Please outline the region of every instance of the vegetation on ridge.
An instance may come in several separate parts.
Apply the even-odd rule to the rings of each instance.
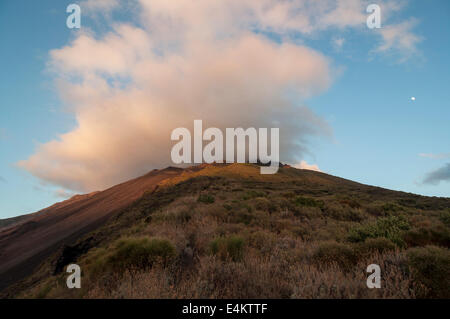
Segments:
[[[29,278],[9,291],[15,297],[67,298],[282,298],[450,298],[449,287],[450,199],[426,197],[362,185],[320,173],[282,167],[277,175],[260,175],[258,166],[251,165],[231,165],[226,166],[209,166],[197,171],[187,172],[174,180],[164,181],[156,192],[146,194],[131,206],[120,212],[103,227],[80,239],[75,246],[89,241],[90,248],[72,260],[81,266],[83,274],[81,290],[65,288],[66,272],[54,273],[54,263],[60,256],[56,255]],[[366,267],[373,263],[380,264],[382,271],[382,289],[368,289]]]

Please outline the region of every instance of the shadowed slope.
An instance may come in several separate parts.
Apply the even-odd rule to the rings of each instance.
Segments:
[[[77,195],[68,200],[61,202],[29,216],[15,224],[0,229],[0,289],[4,288],[13,282],[29,274],[32,270],[36,266],[58,246],[62,244],[67,244],[101,225],[114,213],[122,209],[142,196],[144,192],[153,190],[162,180],[178,175],[182,170],[174,168],[168,168],[163,170],[154,170],[146,175],[118,185],[104,191],[83,195]]]

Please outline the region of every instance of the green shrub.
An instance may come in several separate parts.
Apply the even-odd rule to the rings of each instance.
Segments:
[[[170,223],[183,224],[184,224],[190,221],[193,215],[193,211],[186,209],[177,209],[173,210],[165,211],[154,213],[151,219],[151,220],[155,222],[162,221]]]
[[[389,213],[401,211],[404,209],[400,206],[392,203],[387,203],[382,206],[382,209],[385,213]]]
[[[445,211],[440,214],[439,218],[442,223],[448,227],[450,227],[450,209],[446,211]]]
[[[363,211],[364,210],[358,209],[348,209],[350,210],[346,210],[342,217],[343,219],[343,220],[359,222],[364,221],[362,220],[366,219],[366,216]]]
[[[295,204],[300,206],[317,207],[322,209],[324,206],[324,202],[321,200],[317,200],[310,198],[298,196],[298,197],[295,198]]]
[[[255,216],[249,212],[248,211],[248,210],[241,209],[241,210],[234,212],[231,217],[230,220],[231,223],[241,223],[247,225],[248,225],[253,221]]]
[[[296,236],[300,237],[302,240],[306,240],[310,239],[311,235],[311,232],[309,228],[305,225],[302,225],[298,226],[292,227],[292,233]]]
[[[219,256],[221,259],[225,260],[230,259],[236,262],[241,261],[243,257],[244,249],[244,238],[237,236],[232,236],[228,237],[222,237],[214,239],[211,243],[210,246],[212,254]]]
[[[450,253],[448,249],[436,247],[437,246],[425,246],[427,247],[413,248],[409,249],[407,253],[408,261],[414,280],[427,288],[426,292],[418,297],[442,298],[449,299],[450,297]]]
[[[390,216],[388,217],[380,218],[374,223],[364,225],[354,228],[349,231],[348,240],[351,242],[364,242],[368,238],[374,238],[383,237],[388,239],[400,247],[406,246],[402,237],[405,231],[409,230],[410,227],[408,222],[405,218],[397,216]]]
[[[207,204],[211,204],[215,202],[215,200],[214,196],[207,194],[200,194],[198,198],[198,202],[201,202]]]
[[[377,204],[376,204],[373,203],[366,207],[367,214],[368,213],[371,215],[378,217],[382,216],[386,216],[387,215],[385,211],[384,212],[383,207]]]
[[[348,221],[354,221],[359,222],[365,219],[367,217],[366,216],[362,209],[356,208],[351,208],[347,206],[335,205],[337,204],[332,203],[328,203],[325,207],[325,214],[330,217],[337,220]]]
[[[248,238],[248,242],[249,246],[256,248],[258,250],[263,253],[267,253],[271,251],[273,248],[277,240],[277,236],[272,233],[265,231],[257,231],[251,234],[250,234]]]
[[[314,261],[320,265],[330,265],[336,263],[345,270],[349,268],[357,262],[357,257],[352,247],[346,244],[334,242],[326,242],[319,245],[314,252],[312,257]]]
[[[368,255],[372,254],[376,252],[381,253],[385,253],[383,252],[394,250],[396,246],[393,242],[386,238],[382,237],[377,237],[379,238],[367,238],[364,242],[359,244],[357,247],[358,253],[361,255]]]
[[[257,210],[265,211],[269,211],[270,204],[271,204],[269,200],[267,198],[263,198],[262,197],[258,198],[255,198],[253,202],[254,206]]]
[[[107,263],[108,251],[106,248],[102,247],[97,247],[99,248],[94,248],[89,251],[86,257],[85,262],[86,263],[89,275],[93,278],[97,278],[99,276],[104,272],[107,267]]]
[[[266,195],[264,192],[260,191],[250,190],[251,191],[247,191],[242,198],[244,200],[252,199],[255,198],[267,196]]]
[[[169,240],[153,238],[142,237],[144,238],[128,238],[119,240],[115,246],[114,250],[107,259],[107,265],[117,271],[123,271],[126,269],[138,268],[136,269],[145,269],[151,267],[156,262],[162,262],[165,266],[175,257],[176,253],[175,247]]]
[[[415,246],[436,245],[439,246],[450,247],[450,232],[449,228],[442,225],[437,225],[430,227],[425,227],[415,228],[405,233],[404,238],[405,241],[410,247]]]
[[[351,208],[360,208],[362,207],[360,203],[357,200],[353,199],[343,199],[339,201],[341,202],[340,203],[344,205],[349,206]]]
[[[35,296],[36,299],[42,299],[46,298],[49,293],[52,289],[52,285],[50,283],[46,283],[43,287],[40,288],[38,292]]]

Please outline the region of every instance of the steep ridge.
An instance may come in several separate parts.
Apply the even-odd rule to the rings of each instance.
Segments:
[[[104,191],[75,196],[68,200],[53,205],[36,213],[31,214],[22,221],[0,229],[0,290],[27,275],[57,247],[63,244],[68,244],[82,235],[95,229],[101,225],[112,215],[138,199],[147,191],[151,191],[163,180],[174,177],[181,173],[183,169],[173,168],[167,168],[162,170],[155,170],[143,176],[115,186]]]

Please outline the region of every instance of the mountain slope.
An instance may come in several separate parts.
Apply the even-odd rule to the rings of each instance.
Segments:
[[[387,297],[446,296],[449,291],[441,287],[429,287],[411,273],[401,270],[413,264],[411,254],[436,254],[448,263],[450,199],[426,197],[369,186],[314,171],[299,170],[284,165],[276,175],[259,175],[259,166],[248,164],[221,165],[217,164],[180,169],[170,168],[152,172],[142,177],[98,193],[80,196],[48,208],[31,220],[0,230],[0,276],[5,296],[32,297],[165,297],[204,298],[225,297],[241,298],[328,297]],[[365,286],[364,267],[375,261],[382,266],[386,276],[387,290],[369,290]],[[64,289],[64,267],[73,262],[80,264],[85,274],[81,291]],[[140,261],[129,259],[137,253]],[[437,281],[446,284],[449,280],[444,278]]]
[[[155,170],[146,175],[116,186],[101,192],[75,196],[70,199],[54,205],[34,214],[28,216],[21,222],[0,228],[0,279],[0,290],[9,284],[25,276],[58,246],[62,244],[69,243],[86,233],[95,229],[101,225],[114,213],[125,207],[142,196],[144,192],[153,190],[160,181],[178,175],[182,170],[171,168],[163,170]]]

